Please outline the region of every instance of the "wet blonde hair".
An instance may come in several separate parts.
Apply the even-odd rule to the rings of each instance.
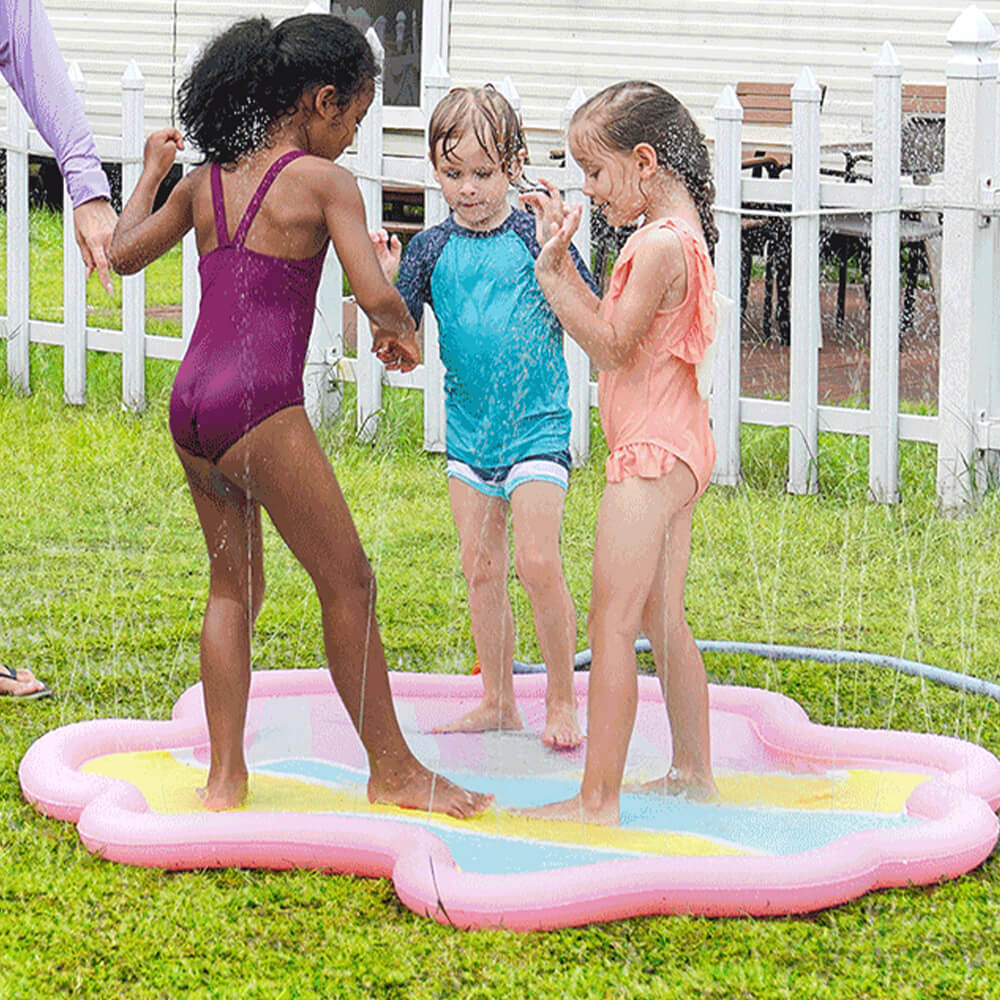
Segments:
[[[438,103],[431,116],[428,132],[429,153],[432,164],[437,168],[439,155],[448,158],[458,144],[471,130],[482,150],[492,159],[499,157],[499,166],[512,179],[520,165],[520,155],[523,151],[526,159],[527,150],[519,117],[507,99],[491,85],[478,88],[454,88]]]
[[[595,140],[614,151],[629,152],[641,143],[649,144],[656,153],[658,165],[673,174],[684,184],[696,207],[708,248],[711,253],[719,237],[712,210],[715,194],[709,156],[703,134],[685,107],[674,96],[658,85],[645,81],[626,81],[607,87],[586,101],[574,114],[572,124],[585,125]]]

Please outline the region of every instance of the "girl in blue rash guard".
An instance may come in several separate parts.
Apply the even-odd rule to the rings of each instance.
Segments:
[[[446,221],[413,237],[400,261],[400,243],[382,232],[372,236],[389,280],[399,271],[397,286],[417,324],[427,302],[438,320],[441,359],[445,369],[447,468],[451,506],[458,531],[474,641],[484,683],[482,702],[442,731],[479,731],[523,727],[513,696],[514,627],[508,591],[508,510],[513,516],[515,567],[531,603],[538,641],[548,673],[547,716],[541,740],[552,747],[570,749],[582,743],[573,684],[576,615],[563,574],[559,538],[570,463],[568,379],[562,348],[562,331],[536,281],[533,264],[539,252],[534,215],[508,205],[508,185],[518,181],[527,154],[516,111],[493,87],[452,90],[434,110],[429,127],[429,156],[451,214]],[[596,291],[591,276],[577,254],[576,267]]]

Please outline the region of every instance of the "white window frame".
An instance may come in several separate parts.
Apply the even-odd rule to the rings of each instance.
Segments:
[[[447,68],[448,62],[450,0],[423,0],[423,9],[421,25],[421,106],[383,106],[383,125],[387,128],[422,131],[427,117],[432,109],[423,107],[425,89],[423,83],[431,75],[438,60]]]

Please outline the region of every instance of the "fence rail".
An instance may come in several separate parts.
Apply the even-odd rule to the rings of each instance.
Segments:
[[[739,430],[743,422],[789,428],[788,491],[807,494],[816,491],[820,432],[860,435],[869,438],[869,491],[874,500],[892,503],[899,499],[898,450],[900,439],[936,444],[939,506],[947,512],[968,509],[983,488],[986,468],[1000,457],[1000,214],[1000,131],[997,127],[998,69],[992,50],[998,34],[982,13],[972,6],[956,19],[946,39],[952,50],[944,75],[947,99],[944,173],[927,185],[904,183],[899,175],[901,67],[888,41],[873,65],[872,184],[831,181],[821,171],[820,90],[810,69],[804,68],[792,90],[792,174],[779,178],[754,178],[742,172],[742,110],[732,87],[725,87],[715,107],[714,147],[717,218],[720,234],[715,260],[720,292],[738,303],[741,296],[741,229],[746,203],[766,203],[789,220],[792,245],[790,387],[788,401],[740,396],[740,315],[735,309],[720,325],[711,409],[718,451],[714,482],[729,486],[741,482]],[[136,411],[145,407],[145,358],[181,360],[197,315],[197,254],[192,233],[182,244],[181,337],[153,336],[145,331],[145,284],[143,274],[123,278],[122,330],[96,328],[86,323],[84,268],[74,242],[71,212],[64,215],[63,322],[30,320],[28,237],[28,157],[48,151],[14,98],[0,140],[7,166],[7,288],[5,317],[8,378],[30,392],[29,343],[44,343],[63,347],[65,402],[79,406],[86,401],[86,351],[121,353],[123,405]],[[872,221],[870,340],[871,376],[869,409],[822,405],[818,402],[820,217],[829,213],[870,213]],[[357,425],[364,435],[376,429],[384,383],[423,390],[425,449],[444,450],[443,373],[437,347],[437,327],[429,308],[423,317],[424,361],[413,373],[387,373],[368,349],[372,336],[365,316],[359,314],[357,358],[344,358],[342,271],[331,248],[324,269],[304,378],[309,415],[319,422],[336,407],[331,381],[345,378],[357,381]],[[939,413],[933,416],[899,413],[899,230],[902,211],[942,214]],[[403,186],[424,189],[425,226],[444,219],[447,209],[425,159],[384,153],[380,86],[355,147],[341,161],[357,176],[371,228],[380,225],[384,188]],[[140,175],[144,137],[143,76],[133,61],[122,76],[122,136],[97,139],[101,158],[122,165],[123,197],[128,198]],[[589,454],[589,411],[597,400],[585,352],[567,338],[574,462],[585,463]],[[564,191],[567,202],[584,204],[584,218],[575,239],[586,260],[590,258],[588,211],[580,169],[569,154],[562,166],[528,167],[529,176],[546,176]],[[451,85],[446,68],[438,61],[424,77],[424,108],[432,108]],[[196,150],[179,156],[185,172],[199,160]],[[565,109],[570,115],[585,97],[578,88]],[[508,79],[502,89],[517,108],[521,101]],[[81,94],[86,85],[75,64],[70,75]]]

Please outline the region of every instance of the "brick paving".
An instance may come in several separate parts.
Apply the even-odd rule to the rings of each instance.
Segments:
[[[838,403],[857,397],[861,406],[867,405],[870,363],[868,340],[869,311],[860,286],[848,286],[843,330],[839,334],[835,328],[836,304],[836,285],[825,282],[821,287],[823,346],[819,353],[819,400],[823,403]],[[751,282],[742,328],[741,394],[745,396],[765,396],[771,398],[788,398],[789,348],[773,339],[765,341],[760,330],[763,289],[760,279]],[[929,289],[917,288],[913,328],[902,335],[900,349],[900,400],[935,404],[937,397],[938,363],[938,333],[937,310]],[[164,306],[147,308],[149,318],[180,320],[180,306]],[[345,334],[351,334],[350,315],[345,315]]]
[[[860,406],[867,406],[870,368],[869,341],[869,310],[860,286],[848,286],[843,331],[836,332],[836,285],[823,283],[820,296],[823,344],[819,354],[819,399],[821,403],[836,403],[858,397]],[[788,398],[789,348],[774,338],[765,342],[760,331],[763,289],[761,280],[751,282],[742,328],[741,373],[741,394],[745,396],[765,396],[771,398]],[[930,289],[917,288],[912,328],[900,337],[900,401],[936,404],[938,387],[938,327],[937,310]]]

